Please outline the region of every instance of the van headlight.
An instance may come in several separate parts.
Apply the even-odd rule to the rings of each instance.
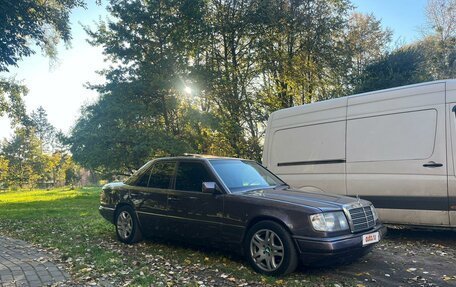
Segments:
[[[310,216],[310,219],[314,229],[317,231],[324,231],[329,232],[346,230],[349,229],[349,226],[346,218],[344,212],[340,211],[336,212],[328,212],[315,214]]]
[[[371,211],[373,215],[374,222],[377,222],[378,218],[378,215],[374,206],[372,205],[370,205]]]

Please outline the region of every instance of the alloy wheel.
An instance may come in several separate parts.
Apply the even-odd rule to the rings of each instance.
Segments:
[[[274,231],[267,229],[261,229],[256,232],[252,237],[250,243],[250,253],[251,257],[257,266],[261,269],[265,271],[270,272],[277,270],[281,265],[283,261],[284,257],[284,246],[281,239]]]
[[[122,239],[127,240],[130,236],[132,234],[133,228],[133,220],[129,212],[128,212],[124,210],[119,215],[117,221],[117,226],[118,234]]]

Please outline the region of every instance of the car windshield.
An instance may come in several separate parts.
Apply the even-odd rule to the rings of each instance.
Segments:
[[[255,162],[244,160],[210,160],[211,164],[217,173],[231,192],[237,192],[263,188],[272,188],[278,186],[285,185],[285,183],[263,167]]]
[[[131,175],[125,182],[126,184],[130,185],[136,182],[143,173],[151,166],[151,162],[153,161],[149,161]]]

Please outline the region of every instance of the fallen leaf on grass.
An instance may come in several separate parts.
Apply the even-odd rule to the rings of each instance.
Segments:
[[[80,271],[84,273],[92,271],[92,268],[84,268],[80,270]]]
[[[456,280],[456,276],[452,276],[444,275],[442,277],[444,281]]]

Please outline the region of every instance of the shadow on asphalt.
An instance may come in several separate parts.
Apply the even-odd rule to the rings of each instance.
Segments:
[[[435,230],[414,228],[410,228],[392,227],[393,228],[388,228],[388,232],[385,238],[392,240],[406,240],[427,241],[447,243],[456,243],[456,230]]]

